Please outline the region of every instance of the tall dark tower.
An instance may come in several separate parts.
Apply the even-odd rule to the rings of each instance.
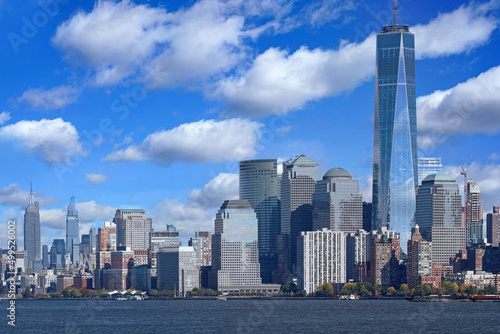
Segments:
[[[29,205],[25,208],[24,223],[24,248],[28,253],[27,262],[27,266],[33,269],[33,261],[36,259],[41,259],[41,235],[39,207],[39,202],[34,200],[33,192],[31,185],[30,194]]]
[[[418,180],[417,135],[416,106],[415,66],[415,57],[414,36],[409,30],[409,26],[397,24],[396,15],[398,7],[395,0],[394,13],[394,25],[384,26],[381,32],[377,35],[376,58],[376,78],[374,130],[373,196],[372,223],[373,228],[384,226],[399,233],[401,238],[400,243],[404,251],[411,236],[411,228],[415,210],[415,194]]]

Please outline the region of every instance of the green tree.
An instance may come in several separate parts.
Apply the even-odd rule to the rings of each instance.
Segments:
[[[154,289],[153,289],[149,291],[149,295],[152,296],[157,296],[158,294],[158,290]]]
[[[27,286],[25,290],[24,297],[29,298],[33,297],[32,296],[31,289],[31,287]]]
[[[393,287],[389,287],[387,290],[387,295],[390,296],[395,296],[397,293],[396,289]]]
[[[65,297],[71,297],[73,296],[69,294],[74,294],[72,293],[75,289],[72,287],[67,287],[63,290],[62,295]]]
[[[484,294],[488,294],[489,295],[493,294],[497,294],[497,290],[496,290],[495,286],[490,284],[491,285],[486,286],[483,291]]]
[[[400,286],[399,293],[401,296],[405,296],[409,295],[410,291],[408,286],[407,284],[403,284]]]

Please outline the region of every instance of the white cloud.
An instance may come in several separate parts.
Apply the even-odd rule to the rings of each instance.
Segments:
[[[345,12],[355,9],[354,1],[350,0],[346,1],[340,0],[324,0],[320,1],[314,1],[305,7],[305,17],[311,25],[316,26],[320,26],[332,21],[339,20],[342,16],[345,20],[349,20],[349,16],[346,16]]]
[[[57,163],[74,154],[85,156],[82,145],[79,141],[79,135],[75,127],[69,122],[65,122],[60,118],[52,120],[44,119],[37,121],[32,121],[24,120],[0,128],[0,140],[13,142],[22,146],[31,152],[40,153],[43,160],[49,163]]]
[[[437,146],[448,140],[450,136],[458,134],[475,134],[479,133],[494,134],[500,132],[500,66],[497,66],[448,90],[435,92],[417,99],[417,120],[419,131],[419,148],[426,150]]]
[[[166,199],[155,207],[152,212],[153,224],[157,227],[164,227],[165,224],[174,224],[180,233],[186,235],[194,235],[195,231],[213,231],[213,221],[215,218],[215,212],[211,213],[203,208],[194,204],[186,204],[177,200]]]
[[[370,203],[372,202],[373,180],[373,176],[371,175],[367,175],[366,177],[362,178],[361,177],[359,181],[360,185],[360,189],[363,194],[363,201]]]
[[[182,202],[177,199],[166,199],[155,207],[152,212],[153,222],[155,226],[162,228],[166,224],[174,224],[179,231],[186,237],[194,235],[194,231],[213,231],[214,221],[217,211],[225,200],[237,199],[239,194],[239,179],[238,174],[226,173],[221,173],[212,179],[201,189],[195,189],[188,194],[187,202]]]
[[[188,199],[190,202],[195,203],[201,207],[212,208],[220,206],[224,200],[228,200],[237,199],[239,195],[239,174],[221,173],[211,180],[201,189],[196,189],[190,192]]]
[[[271,114],[283,115],[289,112],[303,108],[307,102],[314,101],[324,97],[338,95],[354,89],[362,83],[371,79],[375,68],[374,60],[375,54],[374,42],[376,37],[372,35],[360,44],[354,43],[344,44],[337,50],[309,49],[302,47],[291,55],[287,51],[274,48],[269,49],[256,58],[251,68],[243,76],[230,78],[221,81],[215,96],[227,98],[227,108],[231,112],[263,116]]]
[[[21,208],[26,207],[29,203],[29,191],[21,189],[20,185],[16,183],[5,186],[0,189],[0,205],[9,206],[15,206]],[[34,192],[34,200],[40,202],[40,206],[48,205],[54,203],[54,198],[45,196],[37,192]]]
[[[145,5],[136,5],[129,1],[114,2],[110,1],[98,1],[90,13],[79,12],[58,27],[53,43],[65,52],[67,60],[76,65],[90,66],[95,72],[95,83],[99,85],[109,85],[118,83],[124,79],[135,75],[146,76],[152,75],[155,83],[164,86],[176,86],[196,80],[202,80],[233,67],[245,56],[242,40],[249,33],[244,30],[244,16],[234,14],[242,5],[238,1],[226,2],[215,0],[203,0],[186,9],[181,9],[176,12],[167,12],[164,8]]]
[[[11,119],[10,114],[9,112],[3,111],[0,114],[0,125],[4,125],[3,124]]]
[[[481,191],[480,194],[480,198],[483,205],[485,214],[492,211],[492,206],[500,206],[500,164],[491,163],[489,164],[483,164],[478,162],[474,162],[467,167],[468,178],[474,179],[480,186]],[[448,166],[444,170],[455,178],[459,186],[460,190],[462,194],[464,180],[462,175],[460,175],[460,166]]]
[[[415,35],[416,59],[433,58],[468,52],[477,47],[486,43],[497,26],[497,21],[495,18],[486,16],[487,12],[490,8],[473,4],[466,7],[463,5],[451,13],[439,14],[437,18],[424,25],[420,24],[410,28]]]
[[[197,122],[184,124],[169,130],[161,130],[147,136],[141,144],[135,145],[113,152],[104,158],[103,161],[119,162],[123,160],[127,162],[149,160],[160,165],[167,165],[179,161],[192,163],[219,162],[229,160],[239,160],[256,155],[256,146],[260,136],[260,130],[263,124],[242,119],[229,119],[220,121],[212,120],[202,120]]]
[[[291,54],[285,50],[270,48],[256,58],[247,71],[222,80],[212,97],[226,100],[229,112],[261,116],[273,114],[283,115],[291,111],[300,110],[308,103],[322,98],[336,96],[352,90],[366,81],[371,80],[375,72],[375,60],[376,38],[373,34],[360,43],[349,43],[344,40],[338,50],[310,49],[304,46]],[[417,57],[420,59],[451,55],[470,51],[486,42],[497,25],[496,19],[488,17],[485,7],[462,7],[450,13],[442,14],[428,24],[410,27],[411,32],[415,33]]]
[[[93,185],[97,185],[102,183],[106,181],[108,178],[106,175],[93,173],[86,173],[85,175],[88,182]]]
[[[82,224],[87,224],[99,221],[99,222],[111,220],[114,216],[116,209],[106,205],[99,204],[92,200],[87,202],[77,202],[76,206],[79,216],[79,222]],[[65,226],[66,216],[66,208],[62,209],[56,209],[40,210],[40,221],[42,226],[51,228],[57,230],[63,230],[67,227]]]
[[[30,89],[26,90],[23,94],[18,100],[19,102],[24,101],[28,103],[35,109],[42,109],[46,110],[63,108],[65,106],[76,102],[79,92],[77,89],[72,87],[63,85],[46,90],[40,88],[36,89]]]

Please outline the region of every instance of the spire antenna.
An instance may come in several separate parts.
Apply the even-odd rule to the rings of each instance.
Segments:
[[[398,8],[397,4],[397,0],[394,0],[394,8],[393,6],[394,14],[394,24],[396,27],[397,23],[397,19],[396,16]]]
[[[32,180],[30,183],[30,205],[33,205],[34,203],[33,197],[32,184]]]

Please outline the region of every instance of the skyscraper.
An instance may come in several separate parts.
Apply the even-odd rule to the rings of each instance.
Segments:
[[[315,291],[319,285],[327,283],[346,283],[346,233],[339,231],[333,231],[325,228],[320,231],[313,231],[301,232],[298,244],[297,274],[298,290],[306,290],[307,294]]]
[[[486,231],[487,237],[487,242],[493,244],[498,244],[500,241],[500,216],[499,209],[498,205],[493,207],[493,212],[487,214],[487,227]]]
[[[239,199],[248,201],[255,211],[258,221],[258,234],[259,260],[261,271],[261,275],[263,282],[268,283],[272,282],[272,272],[277,269],[277,249],[276,244],[280,229],[280,207],[279,182],[280,178],[277,173],[277,159],[260,159],[258,160],[252,160],[240,161],[239,166]]]
[[[80,242],[79,228],[78,211],[75,204],[75,198],[73,195],[70,199],[70,203],[67,208],[66,225],[66,252],[70,254],[70,259],[74,265],[79,259],[79,253],[78,246]]]
[[[256,214],[251,205],[245,200],[229,200],[224,202],[216,215],[215,224],[215,233],[212,238],[212,270],[209,274],[209,287],[213,288],[220,291],[257,291],[270,289],[279,290],[279,285],[261,285],[258,242],[258,224]]]
[[[415,193],[418,182],[416,98],[415,73],[415,57],[414,36],[409,30],[409,26],[397,24],[395,15],[394,24],[390,26],[384,26],[381,33],[377,34],[376,59],[376,79],[374,133],[373,189],[372,225],[374,229],[385,226],[389,229],[394,230],[400,234],[402,247],[406,249],[407,242],[410,238],[412,222],[415,211]]]
[[[210,232],[206,231],[196,231],[195,234],[195,238],[191,238],[189,241],[189,246],[192,246],[195,250],[200,260],[200,266],[211,266],[212,260],[212,236]]]
[[[451,176],[443,174],[434,174],[426,177],[418,189],[416,200],[416,208],[415,221],[423,238],[432,242],[432,263],[436,263],[448,265],[451,258],[455,257],[460,251],[465,251],[466,247],[465,229],[462,225],[462,211],[461,198],[458,186],[455,181]]]
[[[363,220],[363,208],[362,193],[360,192],[358,180],[353,180],[351,176],[345,169],[339,168],[334,168],[325,173],[322,180],[316,182],[315,192],[313,196],[313,230],[320,230],[324,228],[336,231],[351,232],[355,232],[362,228]]]
[[[465,212],[466,214],[467,242],[467,246],[471,246],[475,244],[479,244],[483,242],[483,209],[482,205],[480,201],[480,186],[470,178],[467,182],[467,196]]]
[[[439,174],[443,173],[442,158],[424,158],[422,157],[418,159],[418,184],[420,185],[425,177],[431,174]]]
[[[25,208],[24,223],[24,247],[28,254],[27,257],[27,262],[25,265],[28,267],[33,268],[33,261],[36,259],[41,259],[41,235],[39,207],[39,202],[34,200],[33,192],[31,186],[30,192],[29,205]]]
[[[121,246],[126,247],[131,247],[133,251],[140,250],[148,250],[150,247],[150,235],[152,223],[151,218],[147,218],[145,210],[139,209],[117,209],[115,215],[113,222],[116,224],[117,242],[117,247]]]
[[[163,290],[171,290],[178,291],[180,296],[185,296],[187,292],[200,287],[200,279],[199,270],[200,264],[196,251],[191,247],[164,247],[166,248],[161,248],[158,254],[158,289]]]
[[[294,160],[287,162],[283,162],[283,172],[281,178],[281,232],[278,238],[278,265],[279,277],[275,280],[281,283],[285,282],[289,273],[296,271],[296,260],[297,239],[302,231],[311,231],[313,222],[313,206],[312,200],[315,189],[316,181],[321,179],[322,174],[318,164],[304,155],[301,155]]]

